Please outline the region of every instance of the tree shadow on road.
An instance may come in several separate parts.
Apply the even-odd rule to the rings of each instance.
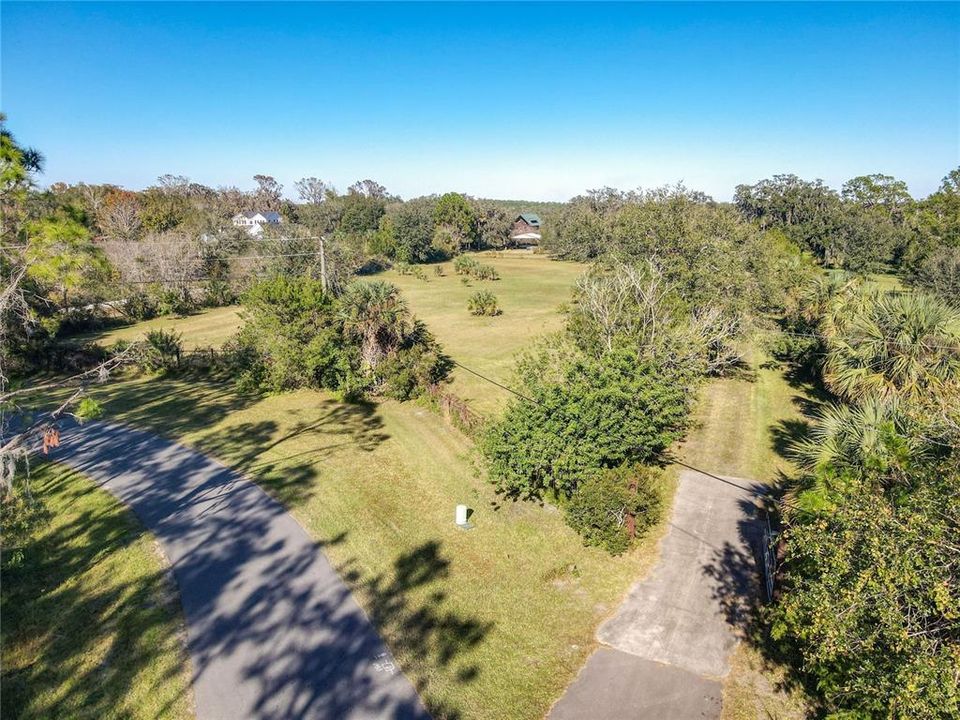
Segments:
[[[343,403],[317,392],[315,403],[298,410],[298,419],[291,424],[282,424],[275,419],[229,422],[230,416],[265,399],[256,395],[244,395],[221,383],[200,380],[187,382],[157,377],[156,382],[121,382],[99,391],[107,406],[106,419],[151,429],[161,435],[174,439],[193,433],[195,447],[254,479],[289,508],[304,504],[312,494],[324,460],[343,449],[371,452],[391,437],[383,431],[384,423],[373,402]]]
[[[775,671],[779,679],[775,684],[776,690],[788,693],[801,689],[808,694],[807,680],[795,669],[799,666],[769,635],[769,624],[763,616],[767,599],[764,544],[772,542],[772,536],[765,529],[776,530],[769,518],[778,500],[779,490],[772,492],[770,486],[755,484],[753,489],[765,493],[763,499],[745,497],[739,501],[741,519],[738,523],[738,544],[727,542],[713,551],[710,558],[702,567],[702,571],[714,584],[713,597],[719,603],[726,620],[734,629],[739,639],[757,650],[767,671]],[[776,553],[776,547],[768,547],[770,556]]]
[[[180,449],[173,457],[154,435],[137,431],[111,432],[108,425],[94,424],[83,428],[83,443],[64,443],[78,454],[83,470],[109,484],[163,543],[172,562],[188,624],[194,676],[219,685],[236,677],[235,665],[240,664],[242,684],[231,691],[247,699],[260,720],[315,717],[338,718],[357,711],[372,717],[424,718],[428,715],[400,673],[393,674],[394,661],[380,637],[352,597],[348,584],[358,591],[374,624],[391,644],[397,647],[429,710],[437,717],[458,718],[462,711],[430,691],[429,678],[437,668],[452,667],[458,683],[473,683],[479,670],[464,657],[484,641],[493,624],[447,606],[444,585],[453,565],[438,541],[424,543],[395,557],[390,572],[365,575],[352,560],[337,568],[347,584],[340,583],[320,548],[343,543],[345,534],[318,544],[309,539],[280,503],[270,499],[254,485],[199,454]],[[131,475],[129,458],[136,458],[136,473]],[[267,435],[270,428],[245,428]]]
[[[187,688],[175,679],[187,661],[183,645],[180,602],[167,571],[133,566],[127,549],[144,539],[144,531],[131,514],[113,502],[92,502],[89,493],[96,491],[87,480],[49,465],[34,470],[38,501],[57,504],[57,515],[35,531],[35,537],[25,548],[22,564],[4,564],[2,574],[5,659],[2,675],[2,717],[7,718],[89,718],[110,717],[125,720],[152,712],[158,717],[168,715],[175,704],[188,707]],[[103,566],[123,576],[102,578]],[[136,713],[131,701],[150,702]],[[104,658],[92,667],[90,663],[97,656]]]

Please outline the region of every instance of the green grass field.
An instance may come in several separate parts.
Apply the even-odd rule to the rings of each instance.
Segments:
[[[0,677],[1,717],[44,720],[55,718],[132,720],[166,718],[174,720],[193,716],[179,599],[153,538],[140,527],[133,515],[86,477],[50,463],[34,463],[31,491],[45,507],[49,519],[41,524],[23,550],[22,563],[10,565],[11,548],[5,546],[2,579],[2,673]]]
[[[626,556],[611,559],[604,551],[585,548],[555,509],[528,503],[502,503],[476,468],[471,442],[432,412],[414,403],[341,404],[322,392],[302,391],[263,398],[242,397],[225,385],[150,377],[123,381],[96,390],[110,419],[147,427],[198,448],[243,471],[282,501],[325,550],[379,627],[400,662],[438,716],[470,718],[540,718],[577,673],[594,646],[594,630],[654,558],[655,536]],[[455,504],[464,502],[474,509],[472,531],[459,530],[453,523]]]
[[[121,340],[126,341],[142,340],[148,331],[159,329],[172,330],[182,333],[184,349],[190,350],[199,347],[219,346],[236,332],[240,325],[240,306],[228,306],[204,310],[192,315],[181,317],[166,316],[105,331],[77,336],[74,340],[94,342],[107,346]]]
[[[680,447],[679,454],[685,462],[710,472],[773,483],[784,473],[794,472],[795,468],[788,458],[787,447],[792,439],[802,433],[806,420],[804,412],[817,403],[816,390],[808,384],[788,379],[784,368],[771,362],[764,352],[754,347],[744,357],[748,366],[743,373],[710,381],[703,391],[694,417],[695,427]]]
[[[426,323],[452,358],[503,384],[512,382],[513,357],[536,337],[563,328],[563,318],[558,309],[570,300],[574,282],[587,269],[584,264],[553,261],[542,255],[518,252],[480,253],[474,256],[481,262],[495,266],[501,277],[496,281],[471,281],[467,287],[454,272],[452,263],[441,263],[445,276],[436,277],[433,265],[424,266],[426,280],[390,271],[379,276],[399,286],[415,314]],[[457,367],[453,374],[452,390],[481,414],[493,415],[511,395]],[[467,310],[468,298],[480,289],[488,289],[496,295],[503,314],[495,317],[474,317]]]

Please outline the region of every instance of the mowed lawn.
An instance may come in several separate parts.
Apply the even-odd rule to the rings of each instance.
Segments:
[[[588,268],[584,264],[549,260],[546,256],[523,252],[510,251],[501,253],[484,252],[470,255],[480,262],[494,266],[501,277],[495,281],[472,281],[466,286],[454,272],[452,262],[440,263],[445,276],[435,276],[435,265],[423,265],[425,280],[391,270],[378,276],[399,286],[415,314],[426,323],[449,355],[466,366],[500,383],[509,385],[512,381],[513,359],[518,351],[529,346],[534,338],[562,328],[565,321],[559,308],[571,300],[574,283]],[[452,390],[480,413],[488,416],[496,413],[510,397],[508,393],[460,368],[454,368]],[[468,298],[480,290],[488,290],[496,295],[503,314],[493,317],[475,317],[467,311]]]
[[[172,330],[182,334],[184,349],[191,350],[200,347],[217,347],[236,333],[240,326],[241,306],[228,306],[203,310],[187,317],[165,316],[134,324],[115,328],[105,331],[76,336],[75,340],[93,342],[106,346],[121,341],[133,341],[142,340],[148,332],[159,329]]]
[[[796,470],[789,457],[789,444],[804,433],[808,419],[807,415],[819,402],[816,389],[807,383],[789,378],[784,367],[774,362],[760,349],[754,345],[745,356],[746,366],[744,372],[730,377],[711,380],[703,390],[694,417],[695,426],[680,447],[679,456],[687,463],[708,472],[771,483]]]
[[[578,671],[595,645],[594,628],[617,604],[634,579],[644,572],[654,556],[655,537],[624,557],[611,558],[603,551],[585,548],[557,510],[530,503],[502,503],[478,470],[472,442],[417,403],[342,404],[326,394],[307,390],[262,398],[242,397],[226,384],[149,377],[125,380],[97,389],[109,419],[146,427],[201,449],[246,473],[283,502],[325,550],[379,628],[436,717],[540,719]],[[459,530],[453,522],[456,503],[472,507],[473,530]]]
[[[11,563],[13,552],[5,535],[0,599],[2,618],[2,672],[0,676],[0,714],[5,719],[89,718],[125,720],[192,717],[192,698],[189,690],[190,670],[182,640],[183,628],[179,599],[152,536],[143,530],[131,513],[87,478],[55,464],[34,462],[31,481],[32,491],[48,515],[22,550],[23,560]]]

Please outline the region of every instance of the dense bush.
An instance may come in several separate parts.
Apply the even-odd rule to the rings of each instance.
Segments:
[[[179,288],[162,288],[157,294],[156,306],[157,314],[162,316],[169,315],[177,315],[184,316],[193,313],[199,308],[199,304],[189,291]]]
[[[377,374],[382,379],[381,394],[399,400],[404,400],[419,396],[428,388],[442,381],[448,374],[451,369],[451,363],[422,322],[415,321],[412,331],[405,336],[400,346],[386,356],[377,368]]]
[[[122,306],[123,313],[133,320],[139,321],[153,319],[158,313],[157,305],[154,299],[144,292],[134,292],[129,294]]]
[[[495,316],[502,313],[495,295],[487,290],[482,290],[471,296],[468,301],[468,309],[471,314],[478,316]]]
[[[473,269],[478,263],[473,257],[462,255],[456,258],[454,262],[454,270],[457,275],[462,275],[467,276],[472,275]]]
[[[220,307],[234,303],[237,299],[237,295],[233,288],[227,280],[215,278],[205,282],[203,289],[203,305],[206,307]]]
[[[955,247],[942,247],[933,251],[919,263],[912,279],[913,284],[936,294],[960,309],[960,246]]]
[[[602,547],[612,554],[617,555],[627,550],[633,540],[658,522],[662,511],[662,484],[659,472],[647,466],[638,465],[619,467],[602,471],[580,484],[566,508],[566,520],[582,537],[585,544]]]
[[[247,366],[238,378],[242,385],[276,392],[306,386],[320,386],[336,389],[351,364],[344,356],[349,348],[343,346],[341,326],[332,297],[323,291],[321,281],[307,278],[278,277],[254,285],[247,293],[244,300],[246,320],[235,341],[228,347],[238,367]]]
[[[499,280],[500,278],[498,271],[491,265],[483,264],[478,264],[472,269],[472,276],[479,280]]]
[[[175,331],[160,328],[147,333],[139,358],[140,364],[149,370],[172,370],[180,367],[183,350],[181,334]]]
[[[480,263],[472,257],[464,256],[458,256],[454,262],[454,269],[457,275],[474,278],[480,280],[499,280],[499,274],[493,266]]]
[[[322,290],[322,282],[309,278],[279,277],[254,285],[245,297],[246,321],[240,332],[225,348],[226,362],[242,387],[276,392],[301,387],[319,387],[339,392],[345,399],[356,399],[367,393],[380,394],[402,400],[417,396],[428,386],[441,381],[449,371],[449,362],[425,326],[414,318],[394,286],[381,282],[358,282],[351,285],[343,296],[336,298]]]
[[[600,356],[586,355],[562,338],[553,338],[522,358],[518,368],[519,390],[527,398],[512,401],[501,420],[491,425],[481,441],[491,480],[502,494],[516,498],[540,498],[551,492],[568,497],[600,470],[656,459],[671,443],[681,437],[688,422],[691,378],[676,368],[665,367],[653,359],[639,358],[632,348],[617,346]]]
[[[773,638],[796,652],[802,671],[812,678],[827,705],[839,717],[956,718],[960,713],[960,688],[957,671],[960,664],[960,523],[951,509],[960,495],[960,475],[955,459],[947,465],[880,471],[834,473],[822,470],[815,499],[805,498],[798,509],[788,512],[783,544],[785,567],[780,601],[770,611]]]

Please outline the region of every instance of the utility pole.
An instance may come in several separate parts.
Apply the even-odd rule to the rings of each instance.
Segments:
[[[319,236],[320,252],[321,279],[323,294],[327,294],[328,290],[328,285],[326,269],[325,252],[325,237],[322,235]]]

